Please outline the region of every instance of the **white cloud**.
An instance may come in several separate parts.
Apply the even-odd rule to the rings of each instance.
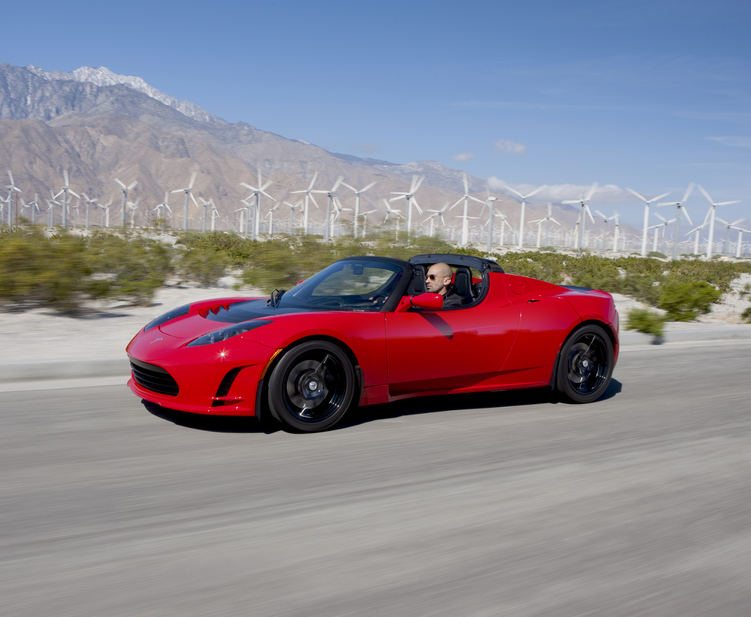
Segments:
[[[470,153],[460,153],[453,156],[451,160],[461,161],[465,161],[472,160],[476,159],[474,155]]]
[[[366,154],[372,154],[378,151],[379,149],[378,145],[372,144],[353,144],[352,147],[354,149],[362,152]]]
[[[525,154],[527,149],[525,145],[514,142],[509,140],[502,139],[495,142],[494,145],[495,149],[499,152],[505,153],[520,154]]]
[[[708,139],[724,145],[736,147],[751,147],[751,137],[729,136],[723,136],[719,137],[708,137]]]
[[[530,198],[530,202],[554,202],[559,203],[564,200],[573,200],[585,197],[592,185],[563,184],[547,186]],[[615,185],[598,186],[591,199],[591,203],[608,203],[631,202],[635,201],[635,197],[629,192]],[[509,186],[523,195],[527,195],[536,189],[536,186],[528,184],[511,184],[493,176],[487,180],[491,191],[504,194],[518,201],[518,196],[504,188]]]

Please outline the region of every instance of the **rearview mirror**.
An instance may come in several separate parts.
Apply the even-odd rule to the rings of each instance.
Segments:
[[[433,293],[425,293],[415,296],[411,296],[407,299],[403,299],[401,303],[397,306],[396,312],[405,312],[411,308],[415,308],[432,311],[441,310],[443,305],[443,297],[441,294]]]

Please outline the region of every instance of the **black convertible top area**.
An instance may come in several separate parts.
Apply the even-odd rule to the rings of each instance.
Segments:
[[[487,271],[501,273],[505,272],[497,263],[491,260],[472,256],[451,254],[425,254],[412,257],[409,261],[410,264],[417,265],[422,265],[438,263],[442,262],[450,265],[471,267],[484,274]]]

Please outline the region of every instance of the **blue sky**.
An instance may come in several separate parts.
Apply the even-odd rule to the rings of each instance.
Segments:
[[[117,73],[138,76],[173,97],[187,99],[232,122],[241,120],[287,137],[306,140],[330,150],[402,163],[418,160],[436,160],[480,177],[495,177],[514,185],[585,185],[594,181],[653,195],[672,189],[677,200],[691,181],[702,184],[716,201],[740,199],[744,202],[719,211],[727,219],[751,216],[751,3],[736,1],[626,1],[430,2],[269,1],[265,2],[73,2],[65,4],[33,1],[4,7],[3,22],[16,24],[0,36],[0,61],[68,72],[80,66],[105,66]],[[641,221],[641,207],[631,199],[616,206],[628,223]],[[697,190],[687,204],[693,219],[702,219],[708,204]],[[609,191],[601,198],[619,202],[624,192]]]

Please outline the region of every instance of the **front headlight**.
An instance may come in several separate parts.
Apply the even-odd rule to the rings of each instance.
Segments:
[[[190,342],[187,346],[193,346],[206,345],[221,342],[259,327],[272,323],[272,321],[266,320],[254,320],[230,326],[204,335]]]

